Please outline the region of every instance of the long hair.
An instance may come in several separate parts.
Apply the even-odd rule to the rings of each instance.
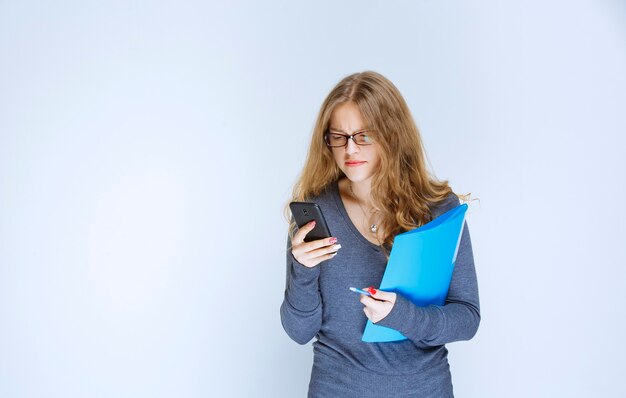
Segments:
[[[318,195],[344,175],[335,162],[330,148],[326,146],[323,137],[328,129],[332,112],[338,105],[348,102],[355,102],[365,123],[373,132],[373,138],[380,148],[380,167],[374,173],[371,186],[372,204],[379,210],[381,218],[378,238],[385,253],[390,249],[395,235],[418,227],[430,221],[432,217],[429,206],[445,199],[452,191],[447,181],[439,181],[427,170],[425,152],[420,134],[407,105],[397,88],[387,78],[371,70],[347,76],[334,87],[323,102],[315,124],[307,157],[302,171],[293,189],[292,201],[306,201]],[[293,221],[290,226],[291,234],[296,229]]]

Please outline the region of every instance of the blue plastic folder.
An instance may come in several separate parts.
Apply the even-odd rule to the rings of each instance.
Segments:
[[[430,222],[416,229],[400,234],[395,237],[389,260],[380,285],[380,290],[395,292],[401,294],[418,306],[424,307],[432,304],[439,305],[444,305],[447,295],[457,254],[468,205],[464,204],[452,209],[434,219]],[[375,324],[368,320],[362,338],[363,342],[387,342],[405,340],[406,337],[394,329]]]

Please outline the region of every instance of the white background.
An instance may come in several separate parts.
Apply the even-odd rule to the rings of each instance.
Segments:
[[[282,330],[279,313],[284,288],[286,225],[281,212],[304,160],[315,117],[325,96],[341,78],[356,71],[375,70],[390,78],[405,96],[423,136],[433,171],[458,191],[480,198],[468,214],[481,293],[482,324],[474,340],[447,345],[457,397],[572,397],[624,396],[626,254],[625,250],[626,6],[623,1],[452,1],[344,2],[68,1],[1,1],[0,6],[0,397],[294,397],[306,395],[313,349],[293,343]]]

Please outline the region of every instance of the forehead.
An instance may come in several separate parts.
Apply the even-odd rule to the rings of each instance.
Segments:
[[[353,102],[347,102],[337,106],[333,111],[330,118],[330,129],[342,132],[351,132],[363,129],[366,127],[364,121],[357,105]]]

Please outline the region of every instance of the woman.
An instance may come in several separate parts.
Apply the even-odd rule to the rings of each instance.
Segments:
[[[396,87],[382,75],[370,71],[346,76],[330,93],[322,105],[314,130],[308,155],[301,175],[294,188],[293,200],[315,202],[321,207],[333,237],[307,242],[303,239],[314,227],[308,223],[297,231],[292,222],[287,254],[287,274],[285,295],[281,308],[281,320],[286,333],[298,343],[305,344],[314,337],[314,360],[309,387],[309,397],[345,397],[366,394],[395,397],[452,397],[453,393],[445,343],[472,339],[480,322],[478,291],[469,232],[466,224],[463,230],[448,296],[444,306],[418,307],[400,294],[375,290],[382,278],[395,235],[418,227],[460,204],[446,181],[440,183],[428,174],[425,164],[425,154],[419,133],[406,104]],[[400,331],[408,340],[383,343],[368,343],[360,341],[367,319],[375,323]],[[349,286],[370,286],[371,297],[353,294]]]

